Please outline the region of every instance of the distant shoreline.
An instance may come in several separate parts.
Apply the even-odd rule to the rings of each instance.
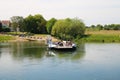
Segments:
[[[120,42],[120,31],[118,30],[101,30],[99,31],[86,31],[85,36],[79,40],[83,41],[81,42],[98,42],[111,43]]]

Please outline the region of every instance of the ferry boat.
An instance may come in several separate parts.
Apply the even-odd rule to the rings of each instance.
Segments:
[[[49,50],[50,49],[61,50],[76,50],[76,44],[73,43],[69,41],[63,41],[59,42],[50,42],[48,45]]]
[[[48,36],[46,40],[48,45],[49,50],[50,49],[59,50],[76,50],[76,44],[71,42],[72,41],[62,41],[52,42],[52,40],[51,36]]]

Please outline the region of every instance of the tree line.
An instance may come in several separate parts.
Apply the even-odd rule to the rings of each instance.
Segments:
[[[120,30],[120,24],[108,24],[104,25],[98,24],[99,25],[95,25],[87,26],[86,29],[89,30],[94,30],[92,31],[97,30]]]
[[[75,38],[80,37],[84,34],[85,29],[85,25],[82,20],[78,19],[80,18],[75,18],[71,19],[71,18],[62,19],[58,20],[54,18],[51,18],[51,19],[47,21],[48,20],[45,20],[43,16],[39,14],[35,15],[30,15],[25,18],[24,18],[20,16],[15,16],[11,17],[11,26],[13,31],[28,32],[38,34],[49,34],[57,37],[61,39],[71,39]]]
[[[24,18],[21,16],[12,16],[10,19],[11,22],[10,27],[11,31],[16,31],[16,32],[20,31],[21,32],[25,32],[37,34],[49,34],[57,37],[61,39],[69,39],[67,40],[71,39],[80,38],[83,36],[84,36],[85,30],[94,30],[92,31],[97,30],[120,30],[120,24],[115,24],[103,25],[99,24],[97,25],[85,26],[84,22],[81,19],[77,18],[72,18],[60,19],[58,20],[54,18],[49,19],[51,20],[46,20],[41,14],[38,14],[34,15],[30,15]],[[3,30],[2,23],[0,23],[0,32],[4,31]]]

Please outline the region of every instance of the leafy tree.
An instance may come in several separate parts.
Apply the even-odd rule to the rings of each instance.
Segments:
[[[104,25],[104,30],[110,30],[109,26],[108,25]]]
[[[0,21],[0,33],[2,30],[2,23]]]
[[[93,28],[97,27],[94,25],[89,26],[92,28]]]
[[[21,16],[14,16],[12,17],[11,18],[11,23],[12,21],[11,26],[14,31],[16,31],[22,30],[22,29],[24,25],[24,18]],[[19,29],[20,30],[18,30],[18,29]]]
[[[71,32],[75,31],[76,32],[72,35],[75,37],[79,37],[84,35],[85,29],[85,24],[82,22],[83,21],[77,18],[73,18],[75,19],[72,19],[72,31]]]
[[[68,18],[66,19],[62,19],[57,21],[54,25],[52,31],[52,35],[58,37],[62,39],[68,39],[79,38],[84,35],[85,27],[85,25],[80,19],[76,18],[72,19]]]
[[[104,27],[100,24],[99,24],[96,26],[97,30],[102,30],[103,28]]]
[[[37,33],[47,33],[46,26],[46,21],[43,17],[42,15],[38,14],[34,16],[37,22],[38,27],[37,25],[38,28],[37,28],[39,32]]]
[[[108,25],[104,25],[104,29],[107,30],[120,30],[120,24],[110,24]]]
[[[34,32],[31,30],[35,29],[32,27],[36,25],[33,24],[35,23],[34,19],[32,15],[28,15],[30,16],[26,17],[24,21],[25,21],[25,31],[30,32]]]
[[[94,31],[103,30],[103,26],[100,24],[96,24],[98,25],[92,25],[88,28],[87,29],[87,30]]]
[[[91,25],[88,29],[87,27],[88,30],[93,31],[95,30],[96,26],[95,25]]]
[[[25,28],[27,32],[36,33],[46,33],[46,28],[45,24],[46,26],[46,21],[43,17],[42,15],[38,14],[33,16],[31,15],[29,15],[29,16],[25,18]]]
[[[50,19],[49,22],[48,20],[46,25],[47,31],[50,35],[51,33],[51,31],[53,26],[57,20],[54,18]]]
[[[120,30],[120,24],[111,24],[113,30]]]
[[[4,27],[2,30],[4,32],[10,32],[10,28],[5,26]]]

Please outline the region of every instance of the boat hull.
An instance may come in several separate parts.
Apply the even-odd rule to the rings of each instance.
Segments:
[[[76,50],[76,47],[68,48],[63,48],[65,47],[61,48],[51,47],[49,47],[49,49],[54,50],[67,51],[72,51]]]

